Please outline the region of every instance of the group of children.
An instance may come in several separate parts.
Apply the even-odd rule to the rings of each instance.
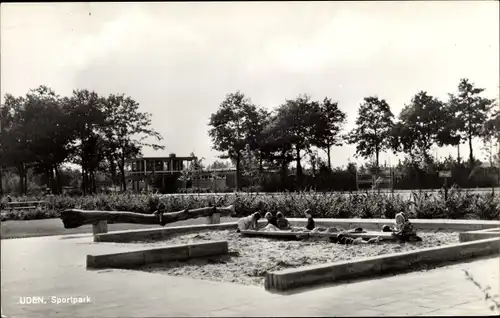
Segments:
[[[238,221],[238,232],[247,230],[262,231],[278,231],[307,232],[317,233],[320,232],[332,233],[341,232],[334,236],[330,236],[330,241],[341,244],[376,244],[381,241],[380,237],[372,238],[366,241],[361,238],[354,239],[345,234],[350,232],[357,233],[363,232],[363,229],[359,228],[352,230],[342,232],[335,228],[328,229],[314,226],[316,225],[309,209],[303,213],[307,219],[307,223],[305,227],[294,227],[284,216],[282,212],[278,212],[274,217],[271,212],[266,212],[265,217],[268,223],[260,226],[259,221],[261,218],[261,214],[256,212],[249,216],[242,218]],[[385,225],[382,230],[384,232],[392,232],[392,235],[397,236],[400,241],[421,241],[422,239],[416,235],[415,229],[404,212],[399,212],[395,218],[395,223],[393,227]]]

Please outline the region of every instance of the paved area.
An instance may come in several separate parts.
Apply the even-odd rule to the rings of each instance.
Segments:
[[[500,313],[489,309],[490,302],[485,301],[483,293],[471,282],[466,279],[463,269],[467,269],[482,286],[490,285],[492,294],[500,294],[500,259],[496,257],[448,266],[424,272],[417,272],[359,282],[301,290],[288,294],[269,293],[262,287],[254,287],[135,271],[119,270],[108,270],[92,271],[85,268],[86,255],[132,249],[125,244],[105,243],[93,243],[90,235],[60,236],[1,240],[1,299],[2,313],[8,317],[90,317],[219,316],[374,316],[429,315],[492,315]],[[52,303],[58,300],[62,302],[72,296],[85,303]],[[34,296],[37,303],[26,304]]]

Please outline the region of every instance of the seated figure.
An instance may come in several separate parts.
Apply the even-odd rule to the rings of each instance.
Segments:
[[[274,216],[273,216],[271,212],[267,212],[265,215],[265,219],[266,218],[268,222],[266,226],[261,230],[265,231],[277,231],[279,230],[277,222],[277,218]]]
[[[287,220],[284,216],[282,212],[278,212],[276,216],[277,218],[277,227],[281,230],[288,230],[292,228],[292,225],[289,220]]]
[[[416,231],[413,226],[404,212],[399,212],[395,217],[395,226],[392,230],[393,235],[397,236],[401,240],[405,242],[410,241],[421,241],[422,239],[416,235]]]
[[[257,230],[258,228],[258,221],[261,217],[260,212],[256,212],[251,215],[246,217],[240,218],[237,223],[238,224],[238,228],[237,232],[239,232],[245,230]]]
[[[291,227],[291,231],[294,232],[301,232],[322,233],[333,233],[340,232],[342,231],[334,227],[332,228],[316,227],[315,222],[312,216],[311,211],[312,210],[308,209],[303,212],[305,216],[307,219],[307,223],[305,227]]]

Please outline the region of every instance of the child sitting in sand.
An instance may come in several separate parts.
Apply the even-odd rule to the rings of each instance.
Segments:
[[[305,227],[291,227],[292,232],[301,232],[322,233],[331,233],[340,232],[340,230],[334,227],[332,228],[316,227],[315,222],[312,216],[310,208],[303,212],[305,213],[304,214],[307,219],[307,223]]]
[[[238,228],[237,232],[243,231],[246,230],[257,230],[258,228],[258,221],[261,217],[260,213],[256,212],[251,215],[246,217],[240,218],[237,223],[238,224]]]
[[[307,209],[304,213],[307,219],[307,223],[306,228],[307,230],[312,231],[315,227],[315,222],[312,216],[311,211],[310,209]]]
[[[399,212],[395,217],[395,226],[392,230],[393,235],[397,236],[401,240],[405,242],[410,241],[421,241],[422,239],[416,235],[416,232],[413,226],[404,212]],[[387,229],[385,226],[384,228],[386,231]]]
[[[267,212],[265,215],[265,219],[266,218],[268,222],[266,226],[261,230],[263,231],[277,231],[279,230],[277,222],[277,218],[274,216],[273,216],[271,212]]]
[[[290,230],[292,227],[292,225],[289,220],[287,220],[284,216],[282,212],[278,212],[276,216],[277,218],[277,227],[281,230]]]
[[[293,227],[291,228],[292,232],[307,232],[311,231],[315,229],[315,222],[311,214],[311,210],[309,209],[308,209],[303,212],[303,213],[307,219],[307,223],[305,227]]]

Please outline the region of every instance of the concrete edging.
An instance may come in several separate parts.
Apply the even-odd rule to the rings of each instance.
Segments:
[[[134,241],[153,240],[161,240],[173,234],[196,232],[206,230],[223,230],[237,228],[237,222],[231,222],[229,223],[201,225],[193,225],[170,227],[147,229],[131,230],[117,231],[94,235],[94,242],[110,242],[125,243]]]
[[[169,261],[186,260],[192,258],[228,254],[228,241],[217,241],[212,242],[180,245],[148,249],[117,253],[96,255],[87,255],[86,264],[87,268],[132,268],[149,264]]]
[[[94,235],[94,242],[110,242],[125,243],[134,241],[155,240],[161,240],[173,234],[189,233],[207,230],[224,230],[237,228],[237,222],[230,222],[218,224],[192,225],[147,229],[116,231]],[[424,219],[412,219],[411,222],[417,230],[443,229],[457,231],[468,231],[500,228],[500,221],[468,220]],[[315,219],[316,226],[323,227],[339,227],[345,229],[350,229],[358,227],[362,227],[363,229],[380,231],[384,225],[392,225],[393,219]],[[289,218],[289,221],[295,226],[305,226],[307,221],[305,218]],[[266,220],[260,220],[259,223],[264,224]]]
[[[320,265],[307,266],[293,269],[289,269],[276,272],[266,273],[265,280],[265,289],[283,291],[299,287],[354,278],[358,278],[364,276],[373,276],[417,266],[423,264],[435,264],[443,262],[460,260],[478,256],[490,255],[500,252],[500,240],[496,238],[489,238],[470,242],[438,247],[428,248],[420,250],[384,255],[352,261],[346,261]]]
[[[463,232],[459,233],[459,238],[460,242],[468,242],[477,240],[481,240],[489,238],[500,238],[500,228],[494,228],[492,229],[488,229],[476,231]]]
[[[469,231],[487,229],[496,228],[500,227],[500,221],[480,220],[461,220],[439,219],[410,219],[410,221],[417,230],[442,229],[456,231]],[[381,230],[384,225],[392,225],[395,221],[392,219],[366,219],[354,218],[352,219],[315,219],[315,225],[319,227],[341,227],[345,229],[360,227],[364,229],[375,230]],[[305,226],[308,221],[304,218],[289,218],[288,220],[295,226]]]

